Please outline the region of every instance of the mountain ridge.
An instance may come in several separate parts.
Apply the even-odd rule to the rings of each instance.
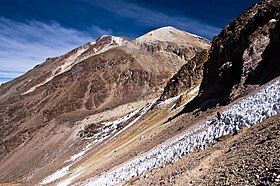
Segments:
[[[150,32],[134,41],[130,41],[119,47],[115,47],[120,40],[111,42],[112,36],[104,36],[99,39],[113,48],[99,54],[88,58],[74,65],[70,70],[58,75],[48,82],[27,94],[16,97],[11,94],[9,99],[0,98],[0,118],[1,124],[0,133],[3,137],[0,142],[1,147],[0,182],[18,182],[29,185],[145,185],[149,184],[170,185],[183,185],[210,184],[227,185],[232,184],[277,185],[280,172],[277,162],[278,131],[280,108],[279,49],[279,17],[280,3],[276,0],[263,0],[246,11],[224,28],[218,36],[214,38],[209,52],[208,42],[198,37],[188,35],[171,27],[166,27]],[[32,115],[23,110],[28,105]],[[254,157],[250,154],[256,151],[260,153]],[[23,88],[19,92],[27,90],[32,86]],[[263,155],[271,160],[259,158]],[[200,47],[195,46],[196,42],[201,43]],[[254,162],[249,161],[252,156]]]
[[[0,119],[1,127],[0,131],[2,138],[0,143],[2,149],[0,155],[3,163],[0,167],[0,170],[7,170],[0,174],[0,178],[19,180],[24,175],[31,174],[33,169],[47,165],[61,155],[67,152],[69,144],[76,143],[77,137],[83,130],[95,125],[94,130],[101,130],[103,126],[102,122],[111,121],[143,107],[160,95],[167,80],[198,51],[209,48],[209,42],[198,40],[202,47],[194,46],[188,51],[189,45],[180,44],[169,42],[156,41],[146,46],[144,41],[140,45],[136,42],[113,36],[103,35],[94,42],[90,42],[56,58],[50,58],[44,63],[37,66],[26,74],[9,83],[3,85],[0,89]],[[125,127],[122,123],[116,124],[110,122],[108,134],[112,136]],[[26,155],[30,152],[30,157],[24,156],[17,158],[17,150]],[[55,151],[55,146],[62,143],[60,151]],[[48,151],[48,157],[43,160],[44,153]],[[8,166],[13,159],[13,166]]]

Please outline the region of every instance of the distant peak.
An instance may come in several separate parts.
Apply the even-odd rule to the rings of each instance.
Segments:
[[[100,36],[100,37],[96,39],[96,43],[97,42],[104,40],[111,39],[112,36],[110,35],[104,35]]]
[[[175,30],[176,31],[180,31],[180,30],[174,27],[170,26],[164,26],[166,27],[162,27],[155,30],[164,31],[170,31]]]
[[[102,35],[102,36],[96,39],[96,41],[91,42],[92,45],[96,45],[97,43],[97,45],[106,43],[109,44],[116,44],[120,46],[124,44],[130,40],[124,37],[120,37],[111,35]]]
[[[151,41],[175,41],[179,39],[186,38],[192,38],[197,37],[195,38],[200,38],[202,37],[183,31],[178,29],[171,26],[165,26],[151,31],[144,35],[136,39],[136,41]]]

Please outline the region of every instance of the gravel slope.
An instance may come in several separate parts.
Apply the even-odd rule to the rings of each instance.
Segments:
[[[214,145],[209,147],[205,150],[193,153],[173,164],[168,165],[164,168],[156,170],[148,175],[146,178],[137,178],[126,184],[129,185],[270,185],[275,186],[280,184],[280,161],[279,157],[280,151],[280,114],[278,114],[265,121],[254,126],[248,129],[242,129],[238,134],[226,136],[218,139],[219,142]]]

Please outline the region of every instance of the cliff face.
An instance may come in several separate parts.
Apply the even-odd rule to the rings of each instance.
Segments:
[[[201,81],[203,76],[203,67],[204,63],[208,60],[208,50],[203,50],[195,55],[195,57],[190,60],[184,65],[181,68],[169,81],[164,89],[164,91],[160,98],[160,102],[170,98],[177,96],[182,93],[195,86],[200,84]]]
[[[220,35],[214,38],[213,45],[209,54],[209,42],[200,37],[191,35],[171,27],[165,27],[148,33],[132,41],[112,36],[104,36],[57,58],[49,59],[23,76],[0,87],[0,183],[22,183],[26,185],[112,185],[122,184],[135,185],[175,185],[198,184],[243,185],[249,183],[253,185],[273,185],[279,183],[279,120],[280,116],[279,39],[279,9],[280,5],[278,1],[265,0],[251,8],[223,29]],[[198,92],[198,86],[202,80],[199,95],[194,99]]]
[[[280,75],[280,67],[279,63],[280,51],[279,45],[280,25],[279,18],[280,20],[280,2],[276,0],[265,0],[252,7],[242,14],[235,20],[225,27],[219,35],[213,39],[213,41],[210,52],[209,59],[205,64],[204,71],[204,75],[200,89],[200,96],[195,99],[192,106],[201,104],[206,102],[210,103],[205,105],[214,105],[217,103],[224,103],[232,100],[253,90],[255,86],[258,86],[267,82]]]

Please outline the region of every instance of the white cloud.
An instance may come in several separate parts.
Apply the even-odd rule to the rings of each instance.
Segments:
[[[126,1],[124,0],[114,1],[94,0],[94,4],[99,6],[109,11],[114,13],[119,16],[128,18],[140,24],[148,26],[156,27],[167,26],[169,25],[177,27],[196,34],[204,37],[211,38],[220,32],[222,28],[218,28],[188,17],[172,16],[162,12],[158,11]],[[93,3],[93,1],[83,0],[89,3]]]
[[[96,38],[105,33],[110,33],[110,30],[103,30],[96,26],[92,26],[92,30],[93,35],[89,36],[89,35],[80,31],[63,27],[57,23],[52,23],[48,24],[36,21],[32,21],[25,23],[17,22],[1,17],[0,18],[0,78],[14,78],[24,73],[35,66],[37,64],[44,62],[46,58],[58,56],[64,54],[72,49],[91,41]]]

